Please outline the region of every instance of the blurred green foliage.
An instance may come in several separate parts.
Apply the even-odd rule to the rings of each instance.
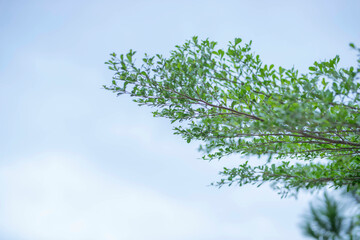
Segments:
[[[325,240],[353,240],[360,239],[360,223],[359,194],[353,190],[349,193],[343,194],[343,196],[337,199],[334,197],[329,196],[329,194],[325,193],[323,199],[315,204],[310,204],[310,212],[304,216],[304,222],[300,225],[304,235],[312,239]]]

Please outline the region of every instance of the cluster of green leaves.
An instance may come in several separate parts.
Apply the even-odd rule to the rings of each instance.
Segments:
[[[339,57],[324,62],[316,62],[309,69],[309,74],[301,74],[296,70],[264,64],[258,56],[251,51],[251,43],[242,44],[242,40],[238,38],[229,44],[226,50],[218,49],[215,42],[207,40],[201,41],[194,37],[178,47],[166,58],[159,54],[152,56],[145,55],[141,63],[136,64],[134,59],[135,51],[119,55],[111,54],[111,59],[106,63],[114,73],[112,84],[104,87],[118,94],[130,94],[139,105],[155,106],[154,116],[169,118],[172,123],[185,121],[174,128],[175,134],[181,135],[186,141],[199,140],[205,144],[199,147],[205,153],[204,159],[212,160],[236,153],[247,155],[268,156],[268,162],[263,165],[255,166],[246,163],[232,169],[225,169],[220,173],[224,178],[216,184],[260,184],[271,181],[284,194],[293,189],[310,188],[319,188],[329,184],[336,187],[345,185],[352,186],[360,183],[360,119],[359,92],[360,86],[359,77],[360,67],[338,68]],[[322,158],[330,160],[326,163],[317,163],[312,160]],[[302,162],[294,164],[289,161],[292,157]]]

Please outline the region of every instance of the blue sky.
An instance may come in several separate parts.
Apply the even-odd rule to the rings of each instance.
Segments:
[[[149,108],[139,107],[126,96],[118,97],[102,89],[102,85],[110,83],[112,74],[104,64],[111,52],[124,53],[131,48],[137,50],[139,55],[145,52],[167,54],[177,45],[195,35],[217,41],[221,47],[238,36],[246,41],[253,40],[253,50],[261,56],[264,62],[287,67],[294,66],[304,72],[314,61],[332,58],[338,54],[344,66],[355,64],[356,54],[348,47],[349,41],[360,45],[360,28],[359,1],[144,1],[0,1],[0,135],[0,235],[2,239],[24,240],[43,239],[89,239],[174,240],[181,239],[196,240],[303,239],[297,226],[311,196],[302,193],[298,199],[282,199],[267,186],[260,188],[253,187],[216,189],[207,185],[217,179],[217,172],[224,166],[232,165],[242,161],[239,156],[211,163],[200,160],[196,144],[187,144],[178,136],[172,135],[171,126],[167,119],[152,118]]]

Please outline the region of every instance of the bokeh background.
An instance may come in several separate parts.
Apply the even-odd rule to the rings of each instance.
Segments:
[[[234,187],[217,189],[208,185],[218,179],[217,173],[224,166],[230,166],[245,160],[239,156],[210,163],[200,159],[201,153],[197,152],[197,143],[186,144],[180,137],[172,134],[170,122],[165,119],[152,118],[151,109],[139,107],[127,96],[118,97],[102,89],[102,85],[111,83],[112,73],[104,64],[111,52],[124,53],[131,49],[137,50],[139,59],[143,53],[168,55],[174,47],[195,35],[219,42],[219,47],[225,47],[230,40],[240,36],[245,42],[253,40],[253,50],[267,63],[289,68],[293,66],[304,73],[314,61],[328,59],[340,54],[342,66],[355,65],[356,54],[348,45],[351,41],[360,46],[360,1],[303,0],[299,1],[242,1],[184,0],[180,1],[136,0],[68,1],[0,0],[0,217],[0,238],[10,240],[83,240],[102,239],[155,240],[269,240],[303,239],[298,226],[312,196],[302,192],[298,198],[281,199],[270,187]]]

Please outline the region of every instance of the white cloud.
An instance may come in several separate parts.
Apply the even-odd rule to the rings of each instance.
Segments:
[[[71,157],[45,155],[36,158],[17,162],[1,168],[0,175],[1,194],[0,219],[1,228],[27,239],[178,239],[187,239],[198,236],[206,223],[206,219],[197,210],[159,193],[144,188],[120,181],[120,179],[106,176],[92,167],[87,162]]]

